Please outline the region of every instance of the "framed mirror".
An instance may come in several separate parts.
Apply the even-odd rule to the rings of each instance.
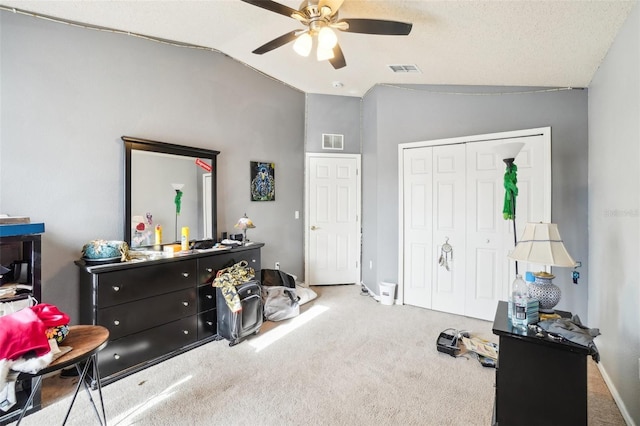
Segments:
[[[124,239],[132,249],[156,245],[156,226],[161,226],[161,244],[180,243],[182,227],[189,227],[189,240],[197,240],[216,239],[217,233],[216,161],[219,151],[196,148],[162,142],[122,136],[125,146],[125,202]]]

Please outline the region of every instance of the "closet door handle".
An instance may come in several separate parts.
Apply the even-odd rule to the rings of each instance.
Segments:
[[[206,268],[206,272],[211,273],[213,272],[213,269],[211,268]]]
[[[190,274],[187,272],[183,272],[182,275],[183,277],[188,278]]]
[[[116,292],[118,292],[120,289],[120,287],[118,286],[112,286],[112,289]]]
[[[120,325],[120,321],[118,320],[114,320],[113,323],[115,326],[119,326]]]
[[[213,295],[209,294],[207,294],[206,297],[208,299],[213,299]]]
[[[182,302],[185,307],[189,306],[189,303],[186,301],[184,301]]]

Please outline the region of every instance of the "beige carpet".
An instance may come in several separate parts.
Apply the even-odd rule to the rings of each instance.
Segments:
[[[493,405],[495,370],[483,367],[473,358],[454,358],[436,351],[435,342],[440,331],[449,328],[468,330],[475,336],[497,341],[488,322],[407,306],[385,306],[362,294],[357,286],[314,287],[319,295],[317,299],[303,306],[302,314],[294,319],[278,323],[266,323],[260,334],[232,348],[223,341],[205,345],[104,387],[103,391],[108,420],[110,425],[296,425],[300,424],[321,425],[490,425]],[[52,402],[60,392],[67,395],[74,380],[54,377],[45,380],[43,395],[45,409],[24,418],[23,425],[60,424],[70,400],[69,395]],[[589,424],[625,425],[596,367],[590,367]],[[85,393],[80,393],[67,424],[78,425],[98,424]],[[599,383],[592,392],[591,382]]]

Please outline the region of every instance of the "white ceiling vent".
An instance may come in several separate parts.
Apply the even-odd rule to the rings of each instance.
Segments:
[[[415,65],[388,65],[392,72],[397,73],[421,73],[420,69]]]
[[[338,134],[322,134],[322,148],[329,150],[344,150],[344,135]]]

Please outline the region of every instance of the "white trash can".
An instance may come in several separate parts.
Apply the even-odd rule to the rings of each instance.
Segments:
[[[396,284],[394,283],[382,281],[379,286],[380,292],[380,303],[384,305],[393,305],[394,303],[395,290]]]

